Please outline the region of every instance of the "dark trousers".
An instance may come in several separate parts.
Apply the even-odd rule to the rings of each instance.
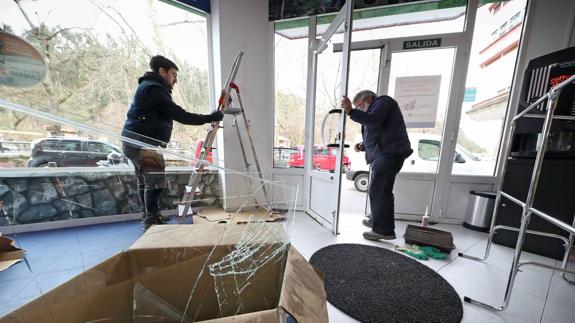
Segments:
[[[152,150],[141,149],[124,144],[123,149],[126,156],[133,163],[137,180],[138,191],[140,202],[142,203],[143,219],[147,224],[157,224],[160,218],[160,206],[159,208],[160,197],[165,187],[165,162],[162,154]]]
[[[394,233],[395,226],[394,221],[394,200],[393,189],[397,173],[401,170],[405,157],[401,155],[386,155],[380,157],[371,164],[371,174],[369,191],[370,205],[373,224],[371,229],[375,232],[381,234],[389,234]]]

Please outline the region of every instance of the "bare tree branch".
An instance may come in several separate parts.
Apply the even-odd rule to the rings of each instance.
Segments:
[[[61,33],[66,31],[70,31],[75,29],[82,30],[90,31],[94,29],[90,28],[74,27],[69,27],[71,28],[63,28],[58,30],[52,34],[48,36],[44,37],[46,38],[44,39],[48,41],[51,40]]]
[[[128,33],[124,28],[121,23],[116,20],[116,19],[100,6],[97,4],[92,0],[89,1],[98,9],[113,21],[121,30],[123,35],[127,37]],[[127,24],[125,20],[122,15],[121,15],[116,11],[112,8],[115,12],[119,14],[121,19],[126,23],[132,32],[132,34],[146,54],[150,57],[150,52],[146,46],[143,43],[137,36],[134,31],[129,24]]]
[[[165,24],[161,24],[158,26],[162,28],[164,27],[168,27],[183,24],[203,24],[206,22],[199,20],[185,20]]]
[[[117,11],[114,7],[108,6],[108,8],[109,8],[115,12],[122,20],[130,30],[131,30],[132,34],[140,44],[148,56],[150,56],[150,52],[144,43],[141,41],[136,32],[133,28],[125,19],[121,13]]]
[[[13,130],[16,130],[21,123],[26,119],[27,119],[28,115],[27,114],[18,114],[13,111],[11,111],[11,114],[12,116],[15,120],[12,125],[13,125]],[[18,115],[22,116],[20,117],[18,117]]]

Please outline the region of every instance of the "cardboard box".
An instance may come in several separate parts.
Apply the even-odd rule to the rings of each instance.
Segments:
[[[88,270],[46,294],[1,318],[0,322],[182,322],[201,321],[217,323],[224,322],[293,322],[292,318],[299,322],[328,322],[326,299],[322,278],[300,253],[287,243],[286,234],[281,225],[276,223],[224,224],[207,224],[154,226],[127,250]]]
[[[21,249],[14,246],[14,241],[6,237],[0,235],[0,272],[8,268],[17,263],[23,259],[24,251]]]

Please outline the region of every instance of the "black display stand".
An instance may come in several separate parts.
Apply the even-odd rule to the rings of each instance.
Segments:
[[[575,115],[575,84],[570,84],[564,88],[559,97],[548,139],[548,144],[543,163],[533,207],[568,224],[572,224],[575,213],[575,121],[571,120]],[[524,202],[526,201],[537,150],[537,144],[541,139],[546,103],[548,102],[544,101],[530,112],[529,115],[517,120],[515,130],[512,136],[510,154],[503,180],[502,191]],[[575,74],[575,47],[571,47],[530,60],[525,72],[517,112],[518,114],[535,102],[552,88]],[[559,239],[527,234],[523,250],[561,260],[565,251],[563,244]],[[520,226],[522,207],[501,197],[495,225]],[[536,216],[532,216],[528,229],[562,235],[568,237],[567,232]],[[492,242],[514,248],[517,240],[517,232],[505,230],[497,230]]]
[[[575,160],[555,159],[548,159],[544,161],[534,204],[535,208],[555,217],[566,223],[572,224],[575,213]],[[510,159],[507,166],[507,170],[502,189],[505,192],[523,201],[526,199],[534,163],[534,159]],[[527,234],[523,250],[560,260],[562,259],[565,251],[562,241],[558,239]],[[502,197],[499,207],[496,225],[520,226],[522,208]],[[568,238],[568,233],[536,216],[532,216],[528,229],[562,235]],[[494,243],[511,247],[515,247],[517,238],[517,232],[505,230],[498,230],[492,239]]]

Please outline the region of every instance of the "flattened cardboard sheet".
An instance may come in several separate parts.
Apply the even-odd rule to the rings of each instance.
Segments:
[[[21,249],[14,246],[14,241],[4,236],[0,236],[0,272],[5,270],[15,264],[19,262],[23,259],[24,252],[25,251]]]
[[[312,265],[295,249],[291,247],[288,253],[288,258],[284,272],[282,291],[279,305],[283,308],[300,322],[328,323],[328,316],[326,300],[326,295],[323,280]]]

